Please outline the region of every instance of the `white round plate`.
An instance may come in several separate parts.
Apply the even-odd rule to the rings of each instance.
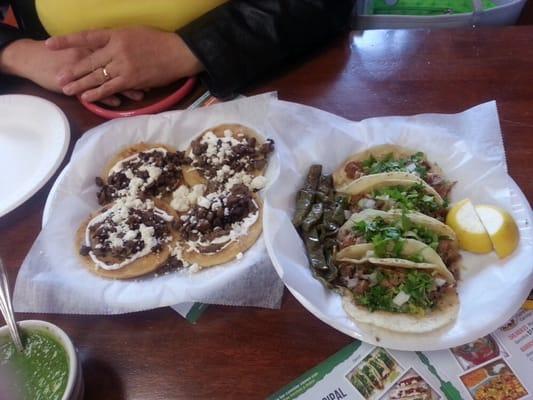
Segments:
[[[422,334],[403,334],[356,323],[349,318],[343,309],[340,296],[327,288],[312,276],[303,244],[291,221],[294,210],[294,201],[297,189],[301,186],[308,168],[318,158],[299,152],[293,153],[296,160],[293,166],[282,166],[278,180],[272,184],[265,196],[264,231],[266,246],[275,268],[289,290],[304,307],[322,321],[343,333],[371,344],[398,350],[413,351],[426,351],[446,349],[467,343],[492,332],[501,326],[519,310],[533,285],[533,220],[531,208],[526,198],[514,181],[504,173],[500,174],[497,186],[484,185],[481,176],[473,182],[463,174],[463,183],[459,179],[465,168],[460,166],[458,159],[468,160],[468,154],[454,151],[454,156],[439,165],[457,165],[443,170],[451,173],[451,177],[458,182],[452,194],[453,202],[469,196],[477,204],[499,204],[508,209],[518,223],[521,238],[519,246],[512,255],[501,261],[494,254],[478,255],[462,252],[464,269],[458,287],[458,291],[461,304],[459,314],[456,321],[438,330]],[[325,173],[332,172],[326,168]]]
[[[0,99],[0,171],[0,217],[15,209],[40,189],[48,180],[60,165],[67,151],[70,139],[70,131],[68,121],[63,112],[54,104],[48,101],[37,97],[25,95],[2,95]]]

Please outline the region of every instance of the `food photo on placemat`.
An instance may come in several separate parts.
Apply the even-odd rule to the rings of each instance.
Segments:
[[[475,400],[516,400],[525,397],[528,393],[523,384],[505,361],[501,359],[485,365],[462,376],[461,379],[463,383]]]
[[[497,341],[493,335],[487,335],[471,342],[450,349],[457,361],[465,371],[498,357],[508,357],[509,355],[503,347]]]
[[[390,386],[401,373],[403,369],[391,355],[384,349],[380,348],[376,348],[364,358],[361,361],[354,369],[350,371],[346,377],[364,398],[368,400],[378,399]]]

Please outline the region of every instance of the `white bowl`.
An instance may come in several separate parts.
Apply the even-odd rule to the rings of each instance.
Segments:
[[[62,400],[79,400],[83,398],[84,389],[82,373],[81,372],[81,365],[78,358],[77,353],[72,342],[65,332],[57,326],[45,321],[37,320],[26,320],[17,323],[21,329],[31,331],[39,331],[44,332],[51,336],[59,342],[65,350],[68,358],[69,370],[67,383]],[[0,341],[5,337],[10,338],[7,325],[0,328]]]

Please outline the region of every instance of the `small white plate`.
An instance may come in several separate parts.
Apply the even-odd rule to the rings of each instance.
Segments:
[[[0,217],[15,209],[40,189],[54,173],[62,161],[67,151],[70,139],[70,128],[65,114],[54,104],[48,101],[37,97],[25,95],[2,95],[0,99],[0,171]]]

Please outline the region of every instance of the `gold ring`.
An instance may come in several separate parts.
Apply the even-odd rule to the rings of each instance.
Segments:
[[[107,67],[103,67],[102,69],[102,73],[104,78],[104,82],[110,79],[111,77],[106,68]]]

